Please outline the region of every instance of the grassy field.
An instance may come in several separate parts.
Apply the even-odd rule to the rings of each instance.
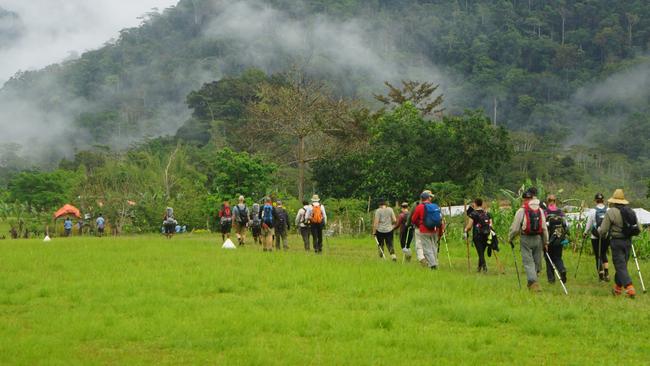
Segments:
[[[0,364],[229,364],[261,365],[312,364],[434,365],[440,364],[647,364],[650,359],[650,295],[641,294],[634,300],[609,296],[609,286],[593,280],[592,259],[585,255],[577,281],[573,277],[577,255],[568,254],[570,296],[564,296],[558,284],[553,286],[543,283],[543,292],[535,295],[518,289],[509,246],[500,252],[508,273],[496,274],[493,258],[489,275],[467,274],[464,245],[459,242],[450,243],[453,266],[450,270],[443,246],[441,253],[441,270],[430,271],[412,263],[393,263],[378,259],[371,239],[331,238],[322,256],[304,253],[294,236],[292,251],[267,253],[254,246],[232,251],[221,250],[214,235],[185,235],[166,240],[158,236],[54,239],[49,245],[37,240],[0,241]],[[643,267],[650,280],[650,266],[644,262]],[[472,252],[472,268],[477,263]]]

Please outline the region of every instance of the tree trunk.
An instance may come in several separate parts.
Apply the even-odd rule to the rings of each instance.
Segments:
[[[299,201],[305,199],[304,194],[304,190],[305,168],[305,157],[304,153],[305,147],[305,140],[304,142],[305,137],[301,136],[299,139],[299,143],[298,162],[299,166],[298,191]]]
[[[497,114],[498,102],[496,96],[494,96],[493,99],[493,123],[495,127],[497,124]]]

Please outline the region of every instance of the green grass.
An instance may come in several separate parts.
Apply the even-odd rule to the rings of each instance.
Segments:
[[[255,245],[233,251],[221,250],[215,236],[187,235],[168,240],[155,236],[112,238],[58,238],[48,244],[35,240],[0,241],[0,364],[244,364],[248,365],[329,364],[433,365],[438,364],[644,364],[650,360],[650,295],[640,295],[634,300],[612,297],[608,292],[609,286],[593,280],[591,257],[584,256],[578,280],[572,279],[577,255],[566,254],[570,270],[569,296],[564,296],[558,286],[545,285],[540,295],[518,290],[509,249],[500,252],[508,274],[496,274],[492,258],[490,275],[467,274],[464,244],[451,242],[454,269],[449,268],[443,246],[441,269],[434,272],[412,263],[398,264],[378,260],[371,239],[333,238],[322,256],[304,253],[296,237],[291,238],[293,247],[289,253],[262,253]],[[643,266],[650,279],[650,265]],[[477,263],[472,251],[472,267]]]

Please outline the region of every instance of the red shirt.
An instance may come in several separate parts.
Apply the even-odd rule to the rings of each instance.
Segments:
[[[437,233],[441,236],[444,231],[445,225],[443,221],[441,228],[428,229],[424,224],[425,205],[421,202],[415,209],[411,219],[412,224],[416,225],[420,231],[420,233],[430,234]]]

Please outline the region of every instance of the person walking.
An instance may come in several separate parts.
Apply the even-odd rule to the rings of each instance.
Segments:
[[[466,240],[468,236],[469,231],[472,230],[472,239],[478,255],[478,265],[477,272],[487,273],[487,266],[485,256],[485,251],[489,245],[488,242],[492,228],[492,216],[483,208],[483,200],[480,198],[476,198],[472,205],[472,210],[468,211],[470,218],[463,232],[463,239]]]
[[[583,235],[583,237],[590,237],[591,242],[596,264],[596,269],[601,283],[602,281],[610,282],[609,271],[609,266],[607,254],[608,250],[610,247],[610,239],[608,235],[603,236],[597,235],[597,230],[602,224],[608,210],[608,209],[604,202],[604,197],[602,193],[597,193],[594,198],[596,203],[594,210],[588,214],[587,221]]]
[[[320,199],[318,195],[314,194],[311,200],[312,203],[307,211],[307,222],[309,223],[313,240],[313,246],[315,253],[322,254],[323,238],[323,230],[327,223],[327,216],[325,206],[320,203]]]
[[[636,215],[634,211],[626,205],[630,204],[625,198],[623,189],[616,189],[612,196],[608,201],[610,208],[606,213],[601,225],[597,230],[598,234],[602,237],[609,233],[613,264],[615,269],[615,276],[614,274],[615,285],[611,292],[616,296],[620,295],[624,292],[627,297],[634,298],[636,294],[631,278],[628,272],[627,265],[630,256],[632,243],[630,234],[625,232],[625,224],[632,221],[637,222]]]
[[[102,215],[100,212],[95,222],[96,223],[97,233],[98,236],[101,237],[103,236],[105,228],[105,224],[106,222],[103,216]]]
[[[164,232],[165,236],[170,240],[175,232],[175,228],[178,223],[175,219],[174,216],[173,212],[173,208],[169,207],[167,207],[163,216],[163,224]]]
[[[307,219],[307,212],[309,208],[309,202],[305,200],[302,203],[303,207],[298,210],[295,221],[295,225],[298,229],[299,233],[302,238],[305,250],[308,251],[310,250],[310,228]]]
[[[261,238],[263,247],[263,251],[268,252],[273,252],[273,238],[275,234],[274,226],[277,221],[276,209],[273,205],[270,197],[265,197],[263,206],[261,210],[258,214],[261,222]]]
[[[69,216],[64,220],[63,228],[64,226],[64,234],[67,238],[68,237],[70,236],[72,231],[73,223]]]
[[[549,236],[549,243],[546,250],[548,254],[545,258],[547,279],[550,284],[555,283],[556,278],[554,273],[553,264],[556,267],[560,275],[560,279],[563,283],[567,283],[567,271],[562,256],[564,247],[569,244],[568,239],[568,225],[563,211],[557,207],[557,199],[555,195],[549,195],[547,198],[547,207],[545,210],[545,215]]]
[[[253,239],[256,244],[262,245],[261,233],[261,220],[260,216],[261,208],[259,203],[254,203],[251,208],[250,219],[250,225]]]
[[[220,219],[220,231],[222,235],[222,241],[224,242],[228,239],[230,239],[230,235],[232,227],[233,214],[228,200],[224,200],[221,208],[218,214]]]
[[[241,194],[238,199],[238,203],[233,209],[234,225],[235,231],[239,246],[245,245],[246,232],[248,231],[249,217],[250,215],[246,204],[245,203],[245,197]]]
[[[283,249],[288,250],[289,249],[288,242],[288,231],[290,228],[289,216],[283,205],[282,201],[278,200],[276,203],[275,212],[277,217],[277,221],[274,226],[275,232],[275,245],[277,250]]]
[[[395,253],[393,244],[394,238],[393,232],[397,221],[395,214],[392,208],[387,207],[387,203],[384,199],[379,202],[379,207],[375,212],[373,223],[373,236],[376,236],[378,242],[380,258],[384,256],[384,244],[387,248],[393,261],[397,260]]]
[[[520,235],[520,247],[523,265],[527,276],[527,286],[530,291],[539,292],[541,289],[538,282],[538,274],[541,270],[541,261],[543,248],[548,246],[549,237],[544,213],[540,207],[540,202],[530,191],[526,191],[523,195],[523,205],[517,211],[509,231],[509,244],[514,248],[513,240]]]
[[[416,254],[417,258],[422,265],[434,270],[438,268],[437,248],[439,240],[444,232],[444,226],[440,209],[438,205],[432,203],[433,195],[429,190],[422,192],[420,204],[416,206],[415,210],[411,216],[411,222],[415,228]]]
[[[401,209],[400,213],[397,218],[397,222],[395,225],[399,230],[400,245],[403,252],[406,260],[410,262],[412,255],[410,250],[410,246],[413,238],[413,226],[410,221],[410,216],[409,205],[406,201],[401,204]]]

